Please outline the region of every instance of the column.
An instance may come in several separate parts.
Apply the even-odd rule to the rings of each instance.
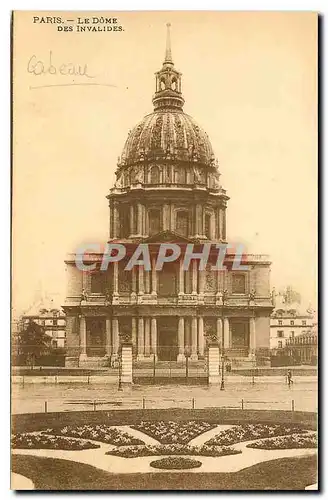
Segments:
[[[133,234],[134,236],[134,217],[135,215],[134,210],[134,206],[132,205],[130,205],[130,238]]]
[[[201,204],[197,204],[196,207],[196,235],[198,236],[202,236],[204,231],[203,230],[203,208]]]
[[[119,321],[117,317],[116,317],[112,319],[112,340],[113,348],[112,355],[112,359],[116,360],[118,356],[119,344]]]
[[[144,319],[143,317],[139,317],[138,322],[138,354],[137,356],[138,360],[144,359]]]
[[[215,218],[216,224],[216,239],[219,240],[221,239],[220,234],[220,210],[218,207],[216,210],[216,220]]]
[[[113,239],[112,238],[112,224],[113,226],[112,219],[112,209],[110,204],[109,207],[109,221],[108,230],[109,240]]]
[[[224,238],[223,237],[223,212],[222,208],[219,208],[218,212],[219,222],[218,226],[219,232],[219,239],[221,242]]]
[[[192,262],[192,295],[197,295],[197,271],[198,273],[197,266],[197,262],[198,261],[194,260]]]
[[[87,358],[87,343],[86,324],[86,320],[85,316],[81,316],[80,319],[80,359],[84,359]]]
[[[145,292],[146,294],[150,294],[150,276],[151,272],[149,271],[144,271],[144,276]]]
[[[151,320],[151,340],[152,352],[155,356],[156,360],[157,358],[157,319],[154,317],[152,317]]]
[[[223,215],[223,226],[222,230],[223,238],[224,242],[226,239],[226,211],[224,208]]]
[[[230,325],[229,320],[226,316],[223,321],[224,321],[224,347],[225,349],[229,349],[230,347]]]
[[[198,359],[197,352],[197,317],[195,316],[193,316],[191,320],[191,355],[190,359],[192,360],[196,360]]]
[[[114,239],[119,237],[119,215],[118,206],[116,202],[114,202],[113,207],[113,237]]]
[[[178,353],[177,362],[181,362],[185,360],[184,347],[184,317],[180,316],[178,322]]]
[[[132,330],[131,334],[133,350],[133,354],[137,352],[137,319],[134,317],[132,317],[131,324],[131,330]]]
[[[249,353],[250,355],[255,354],[256,346],[256,333],[255,318],[253,315],[250,319],[250,347],[250,351]]]
[[[138,270],[139,277],[139,295],[143,295],[144,293],[144,269],[142,265],[137,267],[139,268],[139,272]]]
[[[145,348],[145,356],[149,357],[150,355],[150,317],[149,319],[148,317],[144,319],[144,330]]]
[[[111,328],[111,320],[110,318],[106,318],[106,354],[109,358],[111,355],[112,351],[112,347]]]
[[[143,204],[142,207],[142,235],[148,235],[148,234],[146,226],[146,208]]]
[[[152,268],[151,272],[152,284],[152,289],[151,294],[155,296],[156,298],[157,294],[157,273],[155,268],[156,262],[156,258],[154,257],[152,257],[151,264]]]
[[[137,282],[137,277],[136,266],[134,266],[131,271],[132,275],[132,277],[131,282],[132,280],[131,287],[131,300],[134,304],[136,300]]]
[[[142,236],[143,232],[143,220],[142,205],[139,203],[138,202],[137,209],[137,232],[138,236]]]
[[[198,349],[199,357],[203,358],[204,356],[204,320],[203,316],[200,316],[198,319]]]
[[[183,263],[183,259],[180,259],[179,264],[179,295],[184,295],[184,276]]]
[[[223,347],[222,338],[222,319],[218,317],[217,319],[216,332],[217,337],[219,346],[222,348]]]
[[[163,229],[164,231],[169,229],[170,211],[170,207],[168,204],[164,204],[163,209]]]
[[[113,296],[117,296],[119,295],[118,290],[118,263],[117,261],[113,263]]]
[[[169,228],[171,231],[175,231],[175,226],[174,209],[174,204],[171,204],[170,207],[170,215]]]
[[[206,271],[204,270],[200,270],[198,271],[199,285],[199,300],[200,302],[204,302],[204,298],[205,280],[205,275]]]

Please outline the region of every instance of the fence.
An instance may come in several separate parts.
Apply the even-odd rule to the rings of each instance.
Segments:
[[[108,400],[87,399],[75,400],[64,400],[56,398],[26,400],[17,398],[13,398],[12,410],[14,414],[21,413],[43,413],[56,412],[79,411],[101,410],[130,409],[167,409],[171,408],[198,409],[210,408],[225,409],[247,410],[264,409],[281,410],[294,412],[296,409],[295,400],[275,401],[270,401],[224,398],[219,402],[216,398],[200,397],[174,399],[166,398],[143,397],[141,398],[115,398]]]

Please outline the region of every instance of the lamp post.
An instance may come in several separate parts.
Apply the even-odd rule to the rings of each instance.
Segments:
[[[225,359],[225,330],[224,311],[224,307],[227,295],[227,291],[226,288],[223,292],[222,297],[222,355],[221,360],[222,364],[221,373],[221,381],[220,390],[224,390],[225,388],[224,372],[225,366],[224,367]]]
[[[252,337],[252,342],[250,342],[251,346],[252,367],[252,383],[254,386],[255,382],[255,373],[256,357],[254,345],[254,340]],[[255,290],[251,290],[249,294],[248,302],[248,306],[251,307],[251,317],[254,324],[255,318],[255,311],[254,306],[255,294],[256,296]],[[252,336],[254,332],[252,330],[251,334]]]
[[[187,345],[185,348],[186,370],[186,383],[188,382],[189,370],[189,358],[191,354],[190,349]]]
[[[122,343],[120,338],[118,353],[118,391],[123,391],[122,384]]]

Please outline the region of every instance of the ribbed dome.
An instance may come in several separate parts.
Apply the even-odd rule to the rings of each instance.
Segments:
[[[144,117],[142,121],[130,132],[127,139],[122,153],[121,162],[124,165],[132,165],[142,160],[160,158],[168,158],[191,162],[196,162],[200,164],[210,165],[214,163],[214,154],[208,136],[196,123],[190,116],[177,109],[167,109],[162,111],[157,111]]]

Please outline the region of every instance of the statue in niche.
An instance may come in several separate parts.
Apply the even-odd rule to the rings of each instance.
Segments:
[[[123,186],[123,175],[121,174],[117,174],[117,177],[115,182],[114,187],[118,188],[122,188]]]
[[[215,281],[214,283],[215,278],[213,273],[210,269],[209,271],[206,271],[206,275],[205,288],[206,291],[213,291],[215,287]]]
[[[222,295],[222,301],[223,303],[227,300],[228,296],[229,293],[227,289],[224,289]]]
[[[220,174],[219,172],[215,172],[213,176],[213,186],[215,189],[219,189],[220,187]]]
[[[139,184],[143,182],[143,174],[142,170],[136,167],[131,169],[131,173],[130,175],[132,184]]]
[[[197,184],[199,184],[201,181],[201,175],[199,169],[197,167],[193,167],[194,178],[194,182]]]
[[[249,303],[253,302],[254,303],[256,295],[256,293],[254,289],[252,289],[249,294],[249,298],[248,299]]]
[[[112,297],[111,296],[111,292],[109,288],[106,288],[105,293],[105,306],[110,305]]]
[[[88,301],[88,295],[85,289],[83,287],[81,294],[81,302],[84,301]]]

